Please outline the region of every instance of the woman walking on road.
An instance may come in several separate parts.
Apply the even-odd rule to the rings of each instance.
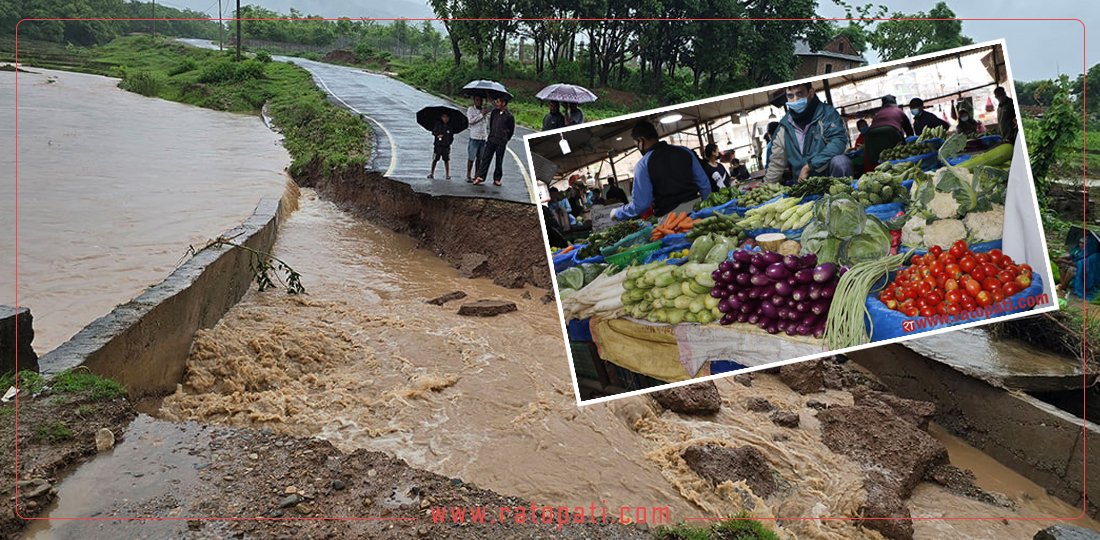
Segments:
[[[494,178],[494,185],[498,187],[502,185],[503,173],[502,169],[504,154],[507,148],[507,144],[514,134],[515,128],[515,121],[513,115],[507,108],[507,99],[501,95],[493,99],[497,108],[491,113],[489,120],[489,133],[486,145],[481,153],[477,176],[473,182],[474,186],[483,184],[488,173],[491,158],[495,161]]]

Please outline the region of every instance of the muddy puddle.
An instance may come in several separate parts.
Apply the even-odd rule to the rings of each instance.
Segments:
[[[284,434],[321,437],[346,450],[365,448],[387,452],[417,467],[544,504],[669,507],[673,520],[731,516],[745,510],[757,518],[854,516],[863,499],[862,474],[853,462],[828,450],[820,440],[820,426],[807,406],[808,399],[848,405],[852,396],[842,390],[802,397],[771,376],[758,374],[752,388],[727,379],[717,382],[725,405],[715,419],[693,420],[653,409],[648,398],[632,398],[577,408],[554,306],[540,303],[541,292],[502,289],[485,280],[468,280],[430,253],[414,249],[412,241],[350,217],[305,188],[297,211],[281,229],[275,253],[302,273],[308,296],[251,292],[214,328],[200,333],[193,348],[187,377],[180,389],[161,404],[160,417],[271,429]],[[706,442],[759,447],[780,477],[780,493],[761,501],[741,484],[712,487],[690,470],[679,454],[689,446]],[[964,498],[962,503],[938,485],[922,484],[912,510],[919,516],[1011,516],[1076,515],[1075,509],[1041,494],[1043,490],[1017,476],[1019,490],[1004,488],[1010,498],[1033,498],[1016,513]],[[519,312],[485,320],[456,316],[458,302],[439,308],[423,301],[458,289],[472,297],[516,301]],[[784,522],[783,533],[798,538],[882,538],[845,521],[808,519]],[[1002,522],[916,522],[917,537],[1005,537]],[[800,412],[802,426],[791,430],[772,424],[766,415],[746,411],[749,397],[765,397],[781,409]],[[1044,524],[1024,521],[1010,530],[1035,532]],[[955,441],[951,456],[966,456],[966,445]],[[967,466],[978,457],[959,458]]]
[[[229,114],[136,95],[117,88],[117,78],[36,69],[19,75],[18,304],[32,310],[36,335],[33,345],[39,355],[52,350],[84,326],[168,275],[193,243],[198,247],[247,218],[262,197],[281,197],[285,188],[288,153],[257,116]],[[15,146],[0,154],[0,230],[13,231],[16,225]],[[0,261],[0,304],[16,304],[15,257],[6,257]],[[0,102],[15,103],[15,73],[0,71]],[[15,108],[0,110],[0,132],[5,140],[15,141]],[[0,236],[0,252],[16,253],[16,235]]]

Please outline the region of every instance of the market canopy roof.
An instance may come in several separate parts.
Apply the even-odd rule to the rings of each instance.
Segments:
[[[690,130],[696,126],[728,118],[734,115],[772,105],[781,106],[785,100],[781,88],[706,102],[702,100],[656,113],[595,125],[584,125],[565,132],[532,136],[529,141],[532,154],[551,160],[563,175],[634,149],[634,143],[630,136],[631,129],[638,120],[645,119],[654,123],[661,137]],[[1003,49],[999,44],[986,44],[975,47],[965,48],[946,54],[940,53],[896,64],[868,68],[864,67],[835,73],[826,79],[830,87],[834,89],[881,77],[886,77],[890,72],[904,68],[913,69],[948,62],[960,62],[963,57],[982,55],[982,63],[995,83],[1004,80],[1006,76]],[[657,120],[671,113],[679,113],[683,117],[678,121],[667,125]],[[559,146],[562,138],[568,141],[571,152],[565,155]],[[857,103],[834,104],[839,110]],[[814,80],[814,86],[819,89],[823,87],[822,80]],[[874,96],[867,99],[876,99],[881,96]]]

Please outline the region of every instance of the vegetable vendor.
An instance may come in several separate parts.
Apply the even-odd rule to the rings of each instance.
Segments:
[[[608,177],[608,187],[606,191],[605,198],[607,204],[616,204],[614,203],[628,204],[628,199],[624,190],[618,186],[616,177]]]
[[[772,141],[771,155],[765,175],[765,182],[780,182],[788,166],[799,182],[813,176],[830,176],[839,177],[852,176],[854,171],[851,161],[845,154],[848,143],[847,131],[837,110],[830,105],[820,101],[814,92],[811,82],[786,88],[786,96],[788,113],[783,117]]]
[[[1067,248],[1073,246],[1068,256],[1059,258],[1058,262],[1063,266],[1062,279],[1058,286],[1059,291],[1070,289],[1073,295],[1088,300],[1095,299],[1100,291],[1100,239],[1093,231],[1083,231],[1075,226],[1067,235]]]
[[[925,128],[936,128],[942,126],[945,130],[950,127],[948,123],[934,114],[924,109],[924,103],[922,99],[914,97],[909,103],[910,113],[913,117],[913,129],[916,135],[921,135]]]
[[[958,113],[959,121],[956,128],[958,133],[968,135],[977,135],[984,132],[984,128],[981,123],[974,119],[973,110],[973,106],[968,102],[963,102],[958,107]]]
[[[635,166],[632,192],[633,200],[628,204],[613,211],[611,217],[616,220],[633,219],[647,211],[652,205],[654,216],[661,217],[671,212],[691,212],[695,203],[701,198],[706,199],[711,193],[710,183],[696,154],[686,147],[672,145],[660,140],[656,128],[649,122],[644,120],[635,124],[631,135],[642,157]]]
[[[1014,142],[1018,133],[1018,127],[1015,107],[1012,99],[1008,97],[1004,88],[999,86],[994,91],[994,95],[998,101],[997,114],[998,126],[1004,141],[1009,142]]]

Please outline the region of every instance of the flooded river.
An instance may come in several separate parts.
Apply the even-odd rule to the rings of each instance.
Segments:
[[[413,465],[547,505],[669,506],[673,519],[732,516],[748,506],[757,518],[854,516],[863,499],[862,474],[853,462],[828,450],[820,440],[820,426],[805,404],[808,399],[850,405],[847,391],[801,397],[772,376],[760,375],[752,387],[719,380],[725,406],[716,418],[693,420],[652,409],[647,398],[631,398],[580,408],[576,407],[554,307],[539,302],[540,292],[502,289],[485,280],[466,280],[430,252],[414,249],[412,241],[348,216],[309,190],[302,190],[300,209],[283,225],[275,253],[302,273],[308,296],[252,291],[215,327],[198,335],[189,363],[189,374],[177,392],[163,401],[160,417],[266,428],[287,434],[322,437],[345,449],[366,448],[389,452]],[[737,486],[712,487],[690,470],[680,456],[685,447],[703,442],[757,446],[781,476],[782,492],[763,502]],[[1076,511],[1020,477],[1013,477],[1021,488],[1006,494],[1021,506],[1017,513],[953,496],[938,486],[923,484],[914,501],[914,516],[1025,516],[1076,515]],[[423,301],[457,289],[472,297],[515,300],[520,312],[490,319],[458,317],[455,303],[440,308]],[[916,522],[917,537],[938,538],[945,532],[978,537],[1039,530],[1036,522],[1013,522],[1010,528],[1000,522]],[[844,521],[803,520],[786,522],[784,530],[799,538],[881,538]],[[802,427],[790,431],[746,410],[745,403],[752,396],[765,397],[783,409],[802,411]],[[952,448],[962,467],[975,460],[955,451],[967,445],[956,441]]]
[[[263,196],[281,197],[285,188],[288,154],[257,116],[228,114],[137,95],[117,88],[117,78],[36,69],[19,75],[18,303],[32,310],[36,335],[33,345],[39,355],[52,350],[84,326],[167,276],[192,244],[200,245],[246,219]],[[16,230],[15,139],[15,109],[7,106],[0,113],[0,132],[8,145],[0,154],[0,230]],[[15,257],[0,259],[0,304],[16,304]],[[15,103],[15,73],[0,71],[0,102]],[[0,253],[16,253],[16,236],[10,233],[0,236]]]

